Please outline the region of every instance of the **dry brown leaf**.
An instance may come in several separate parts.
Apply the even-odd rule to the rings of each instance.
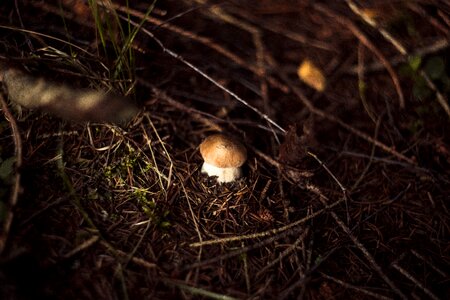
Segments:
[[[326,86],[326,79],[321,70],[316,66],[314,64],[311,60],[305,59],[300,65],[297,71],[299,78],[309,86],[313,88],[318,91],[323,92]]]

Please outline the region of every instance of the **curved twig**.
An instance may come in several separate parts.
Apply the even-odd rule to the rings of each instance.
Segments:
[[[399,104],[401,108],[405,108],[405,102],[399,79],[397,75],[389,61],[385,57],[356,25],[349,19],[342,15],[335,13],[325,6],[320,4],[314,4],[314,8],[318,11],[333,18],[337,22],[346,27],[371,51],[375,54],[384,66],[390,75],[394,84],[396,90],[399,98]]]

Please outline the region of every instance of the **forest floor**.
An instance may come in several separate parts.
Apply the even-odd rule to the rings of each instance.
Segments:
[[[450,146],[448,97],[450,90],[450,6],[447,1],[431,0],[401,1],[318,1],[296,0],[221,1],[195,0],[150,1],[18,0],[0,5],[0,59],[20,66],[34,76],[80,88],[87,87],[124,94],[141,109],[127,124],[67,121],[45,111],[18,107],[3,86],[0,124],[0,299],[444,299],[450,295]],[[239,139],[248,149],[248,159],[243,168],[244,177],[234,182],[221,184],[201,173],[200,142],[214,132],[224,132]]]

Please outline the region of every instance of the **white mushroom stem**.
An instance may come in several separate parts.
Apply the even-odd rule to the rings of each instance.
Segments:
[[[240,167],[220,168],[204,162],[202,168],[202,173],[206,173],[209,176],[218,176],[217,180],[221,183],[234,181],[240,177],[241,177],[242,172]]]

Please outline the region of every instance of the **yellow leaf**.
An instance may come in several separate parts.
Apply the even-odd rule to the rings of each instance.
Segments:
[[[321,92],[325,91],[326,81],[325,77],[320,69],[316,66],[309,59],[305,59],[300,65],[297,71],[299,78],[309,86]]]

